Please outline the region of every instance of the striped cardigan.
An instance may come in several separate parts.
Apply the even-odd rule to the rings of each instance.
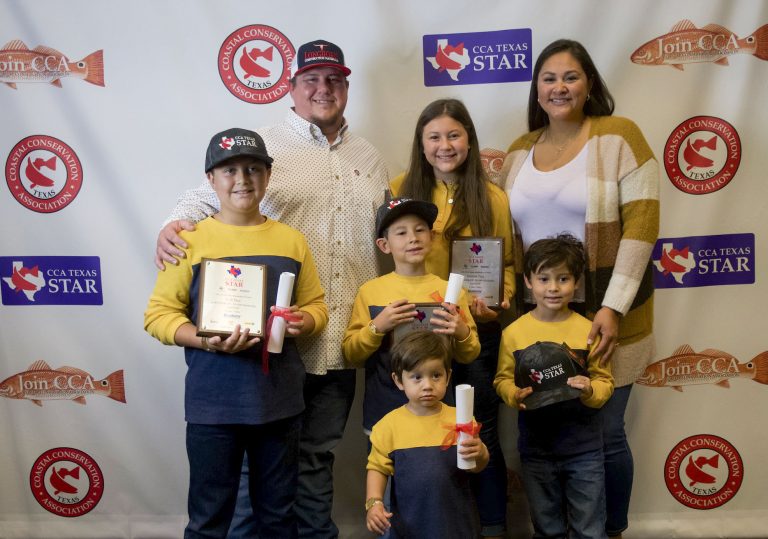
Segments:
[[[585,248],[587,256],[587,267],[585,287],[587,315],[591,318],[601,306],[607,306],[623,314],[619,326],[619,346],[614,354],[612,369],[617,387],[633,383],[655,356],[655,347],[652,333],[653,313],[653,281],[650,255],[659,233],[659,182],[657,161],[638,127],[628,119],[611,116],[591,117],[587,156],[587,201],[585,231]],[[508,194],[528,154],[541,134],[541,129],[522,136],[510,146],[500,178],[506,180],[504,187]],[[522,291],[522,244],[520,235],[516,232],[514,251],[517,289]],[[517,308],[521,308],[522,294],[517,294]]]

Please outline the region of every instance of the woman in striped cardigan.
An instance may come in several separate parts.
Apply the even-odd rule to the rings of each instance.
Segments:
[[[616,390],[604,408],[604,441],[607,511],[606,533],[618,537],[627,526],[627,513],[633,478],[633,461],[624,430],[624,415],[632,384],[655,354],[652,331],[653,305],[652,269],[650,255],[658,234],[659,214],[658,164],[638,127],[630,120],[613,116],[614,102],[586,49],[576,41],[558,40],[546,47],[538,58],[533,72],[528,111],[529,131],[510,146],[502,173],[516,231],[514,267],[519,274],[524,249],[537,239],[567,231],[584,241],[588,265],[577,296],[593,325],[589,340],[601,337],[596,352],[611,361]],[[524,293],[516,295],[518,312],[524,312]],[[522,275],[517,275],[518,290],[523,292]]]

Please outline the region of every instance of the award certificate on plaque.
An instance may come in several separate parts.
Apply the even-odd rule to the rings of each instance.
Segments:
[[[397,325],[392,331],[392,345],[398,342],[404,336],[414,331],[421,330],[432,330],[439,326],[435,326],[430,323],[432,315],[435,309],[442,309],[441,304],[437,303],[415,303],[415,309],[417,313],[416,317],[412,318],[410,322]]]
[[[265,314],[266,265],[223,259],[212,259],[202,258],[201,266],[197,327],[197,336],[219,336],[226,338],[232,333],[236,325],[240,324],[241,330],[249,327],[251,336],[264,336]]]
[[[475,296],[484,300],[488,307],[499,307],[503,299],[504,289],[504,239],[500,237],[462,237],[451,242],[450,271],[464,276],[464,287]]]

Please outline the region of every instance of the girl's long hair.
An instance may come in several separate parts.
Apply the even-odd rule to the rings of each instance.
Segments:
[[[436,180],[432,166],[425,157],[422,139],[424,129],[427,124],[438,117],[447,116],[461,124],[467,132],[469,145],[467,158],[460,167],[451,217],[443,233],[448,242],[459,236],[461,230],[469,224],[473,235],[490,236],[493,229],[490,199],[488,192],[489,182],[481,162],[479,145],[476,130],[468,111],[461,101],[454,99],[439,99],[427,105],[419,117],[415,129],[409,165],[402,186],[400,196],[427,201],[432,201]]]

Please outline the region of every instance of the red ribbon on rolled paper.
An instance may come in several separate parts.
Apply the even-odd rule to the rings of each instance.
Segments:
[[[262,369],[265,375],[269,373],[269,356],[268,345],[273,322],[276,317],[285,319],[288,322],[297,322],[303,319],[302,314],[295,313],[288,308],[275,307],[273,311],[268,318],[266,325],[264,340],[262,342]]]
[[[448,425],[443,425],[443,427],[449,430],[442,442],[441,447],[442,450],[447,450],[452,446],[457,443],[459,433],[462,432],[474,437],[479,434],[482,424],[474,421],[473,422],[460,424]]]

